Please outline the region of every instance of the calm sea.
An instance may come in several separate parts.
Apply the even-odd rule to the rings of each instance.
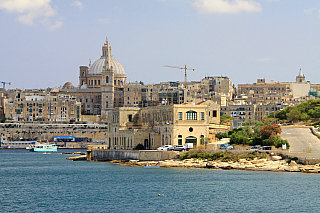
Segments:
[[[320,175],[314,174],[270,172],[258,172],[227,170],[190,169],[174,168],[146,169],[139,167],[129,167],[100,162],[76,162],[65,160],[68,155],[31,153],[26,150],[0,150],[0,212],[7,212],[320,212]]]

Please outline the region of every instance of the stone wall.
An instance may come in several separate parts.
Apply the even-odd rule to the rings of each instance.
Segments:
[[[95,146],[93,150],[92,148],[94,147],[88,146],[91,148],[88,148],[87,152],[88,160],[104,161],[121,160],[132,160],[149,161],[153,160],[154,161],[159,161],[171,159],[175,159],[179,158],[179,152],[169,151],[146,150],[110,150],[103,146]]]
[[[91,152],[91,154],[88,153],[88,159],[90,155],[91,157],[92,158],[87,160],[90,160],[104,161],[119,160],[138,160],[139,158],[139,151],[120,150],[113,150],[97,149],[93,149]]]
[[[142,161],[161,161],[170,159],[174,159],[178,158],[179,154],[177,152],[171,151],[166,151],[148,150],[140,150],[139,155],[139,160]]]

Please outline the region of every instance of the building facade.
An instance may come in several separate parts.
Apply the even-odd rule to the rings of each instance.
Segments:
[[[110,149],[131,149],[141,143],[147,149],[154,149],[163,145],[182,145],[186,143],[193,143],[197,145],[203,144],[209,136],[209,125],[212,123],[220,123],[220,110],[219,105],[210,101],[205,101],[196,104],[192,103],[169,105],[154,106],[141,108],[133,107],[125,107],[113,109],[112,114],[109,118],[108,136],[107,141]]]

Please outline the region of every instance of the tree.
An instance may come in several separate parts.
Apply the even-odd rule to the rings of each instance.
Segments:
[[[234,119],[230,116],[232,115],[226,114],[221,116],[220,117],[220,124],[225,124],[231,120],[232,120]]]
[[[315,118],[319,118],[320,116],[320,107],[315,107],[313,112],[312,113],[312,117]]]
[[[310,118],[310,116],[306,113],[305,112],[301,114],[301,120],[306,121],[308,121]]]
[[[280,125],[274,124],[265,124],[267,125],[263,126],[260,132],[260,134],[262,138],[262,140],[267,139],[272,135],[276,135],[281,133],[281,129]]]
[[[297,108],[293,108],[287,115],[289,121],[295,122],[301,119],[301,113]]]

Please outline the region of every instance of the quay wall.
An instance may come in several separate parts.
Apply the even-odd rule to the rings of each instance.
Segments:
[[[152,161],[159,161],[179,158],[179,152],[169,151],[146,150],[112,150],[108,149],[108,146],[104,145],[95,145],[91,146],[88,146],[87,153],[87,160],[89,161],[93,160],[94,161],[102,161],[123,160],[131,160]]]
[[[111,150],[99,149],[95,149],[91,151],[91,159],[87,159],[90,160],[104,161],[119,160],[138,160],[139,158],[139,151],[132,150]],[[87,156],[89,156],[88,154]]]

